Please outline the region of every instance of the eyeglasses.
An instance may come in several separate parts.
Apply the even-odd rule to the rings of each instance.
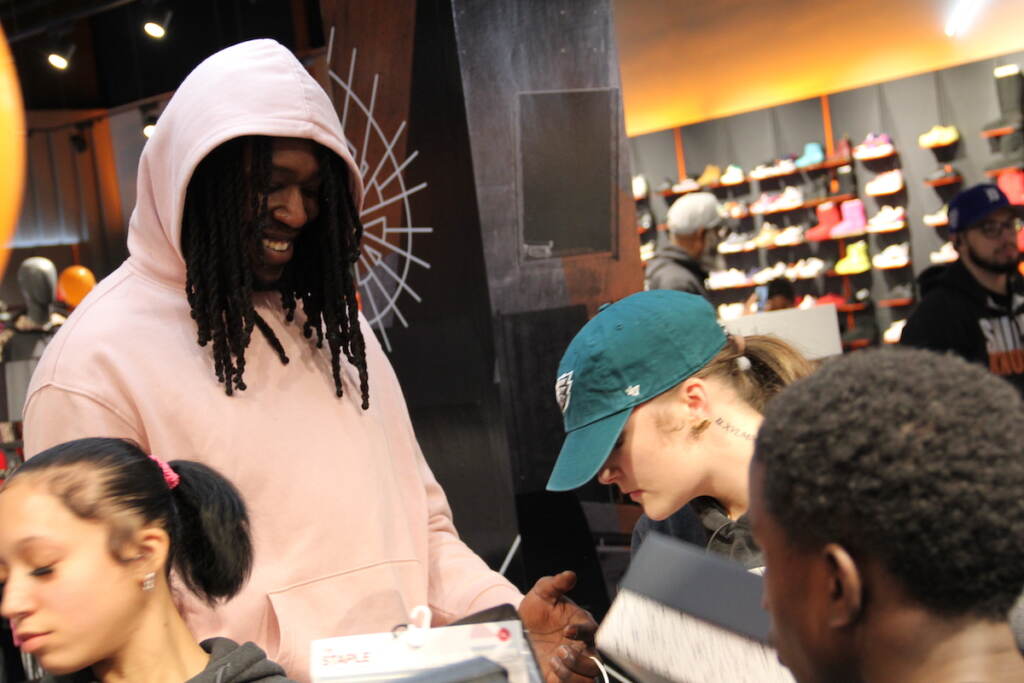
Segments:
[[[1004,232],[1015,233],[1019,232],[1022,227],[1022,221],[1018,217],[1007,221],[986,220],[979,223],[974,228],[988,238],[995,238],[1001,236]]]

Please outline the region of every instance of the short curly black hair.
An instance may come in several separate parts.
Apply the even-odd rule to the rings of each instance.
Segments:
[[[800,547],[815,547],[826,542],[838,542],[854,554],[876,558],[900,582],[910,597],[937,614],[1004,620],[1024,585],[1024,405],[1013,386],[982,368],[955,357],[910,348],[862,351],[827,363],[817,373],[788,387],[768,406],[756,442],[755,461],[764,465],[764,497],[767,508],[791,540]]]

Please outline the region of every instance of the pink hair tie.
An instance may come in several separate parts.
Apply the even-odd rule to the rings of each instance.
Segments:
[[[180,482],[180,476],[165,462],[154,455],[147,456],[160,467],[164,480],[168,487],[168,488],[172,490],[178,486]]]

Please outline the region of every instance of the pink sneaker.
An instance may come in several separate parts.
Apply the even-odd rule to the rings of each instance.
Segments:
[[[842,202],[840,206],[842,221],[830,230],[830,237],[834,239],[860,236],[865,234],[867,221],[863,202],[859,199],[853,199]]]

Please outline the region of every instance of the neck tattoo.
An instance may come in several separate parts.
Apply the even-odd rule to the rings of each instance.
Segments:
[[[720,417],[715,419],[714,424],[720,427],[731,435],[750,441],[755,441],[755,435],[737,427]]]

